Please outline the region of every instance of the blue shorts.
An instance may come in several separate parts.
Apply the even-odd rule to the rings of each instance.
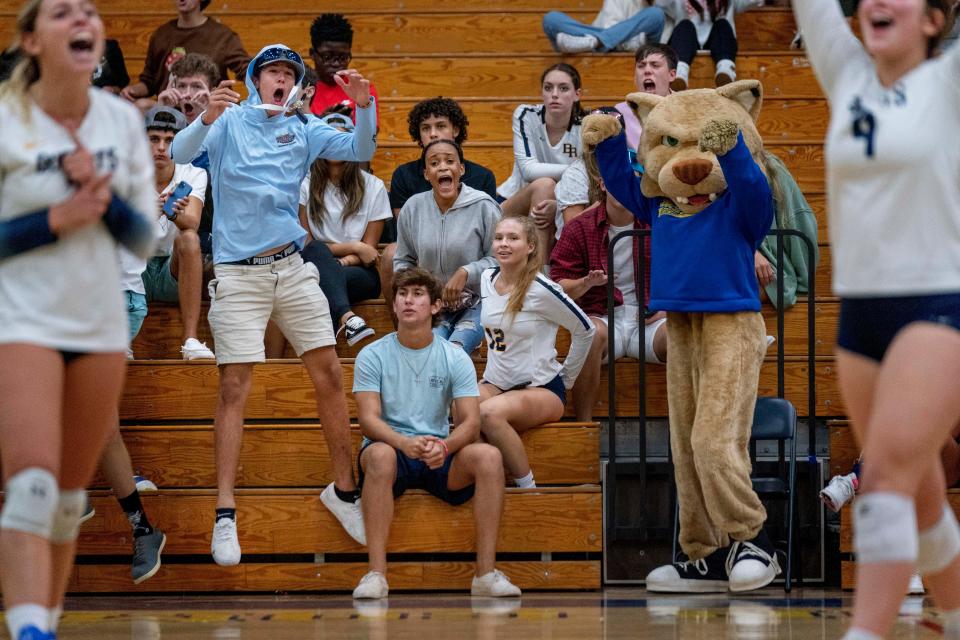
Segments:
[[[475,486],[471,485],[455,491],[450,490],[447,485],[450,467],[457,453],[454,453],[447,457],[441,467],[436,469],[430,469],[423,461],[409,458],[399,450],[396,450],[397,464],[396,477],[393,486],[393,497],[397,498],[404,494],[407,489],[422,489],[449,504],[456,506],[462,505],[471,499],[474,494]],[[361,447],[358,457],[358,487],[362,489],[364,481],[364,474],[360,459],[364,450],[373,442],[368,442]]]
[[[455,312],[441,311],[438,316],[439,320],[437,325],[432,329],[435,335],[450,342],[458,342],[467,354],[471,355],[479,346],[484,336],[483,329],[480,322],[481,312],[481,307],[478,303],[475,307],[470,307]]]
[[[837,342],[839,347],[881,362],[889,346],[901,329],[914,322],[929,322],[944,325],[960,331],[960,294],[942,294],[915,296],[866,298],[842,298]]]
[[[533,388],[543,388],[555,394],[565,406],[566,402],[566,391],[564,382],[559,374],[547,383],[536,387],[532,387],[528,384],[517,385],[508,389],[503,389],[483,379],[480,383],[489,384],[503,392]]]
[[[127,310],[129,326],[130,340],[132,342],[138,334],[147,315],[147,304],[145,295],[133,291],[127,290],[124,293],[127,306]]]

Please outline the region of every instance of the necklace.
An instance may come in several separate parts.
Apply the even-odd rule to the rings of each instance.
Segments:
[[[417,385],[421,383],[421,374],[430,360],[430,356],[436,340],[434,336],[427,353],[419,370],[415,369],[403,352],[404,347],[398,343],[401,348],[399,351],[401,358],[414,375],[414,381]]]

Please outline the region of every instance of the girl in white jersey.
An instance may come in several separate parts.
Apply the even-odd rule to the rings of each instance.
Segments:
[[[536,227],[529,217],[509,217],[501,220],[495,227],[494,252],[499,266],[484,271],[481,277],[481,323],[487,338],[487,364],[480,382],[481,429],[485,438],[500,449],[506,466],[520,488],[535,487],[533,475],[519,434],[532,427],[557,420],[564,414],[566,389],[572,388],[589,352],[595,328],[589,318],[563,291],[561,287],[541,274],[541,263]],[[563,365],[556,360],[556,334],[561,325],[571,333],[570,349]]]
[[[122,199],[144,229],[152,223],[142,212],[154,211],[153,168],[140,114],[130,105],[88,85],[104,50],[103,25],[90,0],[30,0],[18,15],[17,30],[24,57],[0,94],[0,228],[18,227],[32,238],[21,253],[0,258],[0,448],[5,492],[0,524],[0,574],[8,629],[13,639],[53,639],[73,558],[79,523],[85,504],[84,487],[90,482],[118,403],[123,379],[128,331],[114,240],[101,218],[109,223],[115,200]],[[67,227],[61,226],[65,211],[83,210]],[[36,220],[47,220],[47,229],[22,226]],[[152,245],[140,246],[142,258],[151,255]]]
[[[542,105],[520,104],[513,114],[513,142],[515,161],[512,174],[497,190],[504,216],[531,215],[536,220],[542,246],[548,255],[555,234],[556,186],[566,168],[581,156],[580,123],[583,113],[580,103],[581,91],[581,79],[577,70],[569,64],[559,63],[547,68],[541,76]]]
[[[837,357],[840,388],[865,458],[861,494],[854,506],[854,547],[858,561],[853,623],[846,640],[880,639],[893,624],[915,566],[944,613],[944,636],[960,640],[960,527],[945,499],[944,475],[938,454],[960,415],[960,133],[960,50],[955,48],[939,58],[932,57],[938,41],[948,27],[951,10],[947,0],[861,0],[857,11],[864,44],[854,37],[835,0],[794,0],[794,7],[815,72],[830,101],[831,119],[826,146],[831,239],[834,247],[833,288],[842,298]]]

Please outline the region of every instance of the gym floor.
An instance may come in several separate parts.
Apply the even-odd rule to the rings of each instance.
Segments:
[[[597,592],[529,593],[519,600],[473,599],[465,594],[392,594],[387,601],[356,604],[348,595],[290,596],[228,596],[86,597],[69,599],[59,635],[63,640],[186,640],[389,639],[439,640],[446,638],[487,640],[566,639],[604,638],[609,640],[661,638],[700,640],[722,638],[807,640],[840,638],[848,624],[852,597],[848,592],[797,589],[789,596],[774,588],[735,598],[722,595],[686,596],[655,596],[637,588],[610,588]],[[922,597],[906,598],[898,623],[888,638],[934,639],[942,636],[936,611]]]

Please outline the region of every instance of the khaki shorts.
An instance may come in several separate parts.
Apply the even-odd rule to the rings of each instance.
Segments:
[[[215,265],[215,278],[207,285],[211,303],[208,319],[216,346],[216,359],[218,364],[263,362],[265,358],[264,338],[267,322],[272,318],[299,356],[310,350],[335,344],[328,303],[318,284],[319,278],[316,267],[310,263],[304,263],[299,252],[266,265],[243,265],[221,264]]]

